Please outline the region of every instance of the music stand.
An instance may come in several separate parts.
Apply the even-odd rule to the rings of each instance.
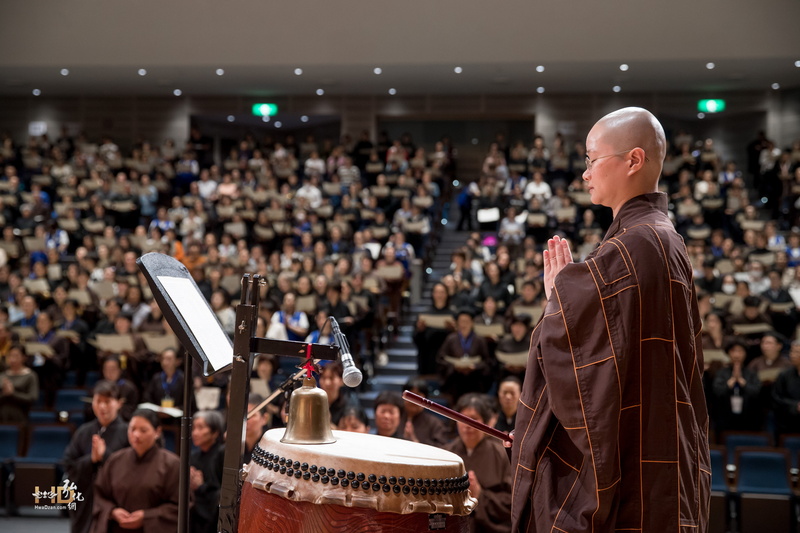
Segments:
[[[137,259],[137,265],[145,277],[164,316],[182,345],[191,356],[201,364],[205,377],[230,368],[233,357],[233,348],[229,338],[222,328],[215,314],[203,296],[187,268],[173,257],[152,252]],[[191,424],[191,394],[193,387],[189,357],[184,357],[184,384],[183,411],[181,423],[178,533],[187,533],[189,524],[189,464]]]

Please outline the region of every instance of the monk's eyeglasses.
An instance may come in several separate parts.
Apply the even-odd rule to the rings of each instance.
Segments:
[[[588,155],[585,158],[586,169],[590,171],[595,161],[606,158],[620,155],[628,153],[634,149],[632,149],[622,151],[590,159]],[[646,156],[644,161],[649,162],[649,160]]]

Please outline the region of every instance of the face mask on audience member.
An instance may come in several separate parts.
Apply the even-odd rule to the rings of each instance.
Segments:
[[[727,283],[722,285],[722,292],[726,294],[731,295],[735,293],[736,289],[736,285],[731,283]]]

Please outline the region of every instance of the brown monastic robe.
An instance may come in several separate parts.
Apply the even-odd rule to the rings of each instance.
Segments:
[[[478,499],[478,505],[470,516],[470,533],[511,533],[510,517],[511,495],[511,470],[507,453],[498,440],[487,436],[468,454],[462,439],[458,438],[444,448],[460,456],[464,462],[466,471],[474,471],[482,490]]]
[[[178,456],[167,450],[154,446],[139,458],[133,448],[125,448],[112,454],[101,469],[95,485],[92,533],[110,533],[139,531],[143,533],[173,533],[177,530],[178,512],[179,461]],[[144,519],[142,528],[138,530],[127,530],[120,528],[118,523],[110,520],[111,512],[118,506],[130,512],[144,509]]]
[[[708,419],[702,386],[703,356],[699,338],[701,326],[689,262],[684,244],[666,214],[667,197],[659,192],[632,198],[619,211],[602,243],[584,262],[568,265],[559,273],[543,315],[532,336],[529,361],[518,412],[512,458],[514,472],[512,517],[515,531],[542,532],[680,531],[693,533],[707,529],[710,475],[707,433]]]

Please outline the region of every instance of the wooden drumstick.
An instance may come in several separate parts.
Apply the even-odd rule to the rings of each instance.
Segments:
[[[461,422],[487,434],[488,435],[509,443],[513,443],[513,436],[483,423],[468,417],[456,411],[440,405],[430,400],[407,390],[402,393],[403,399],[439,414],[457,422]]]

